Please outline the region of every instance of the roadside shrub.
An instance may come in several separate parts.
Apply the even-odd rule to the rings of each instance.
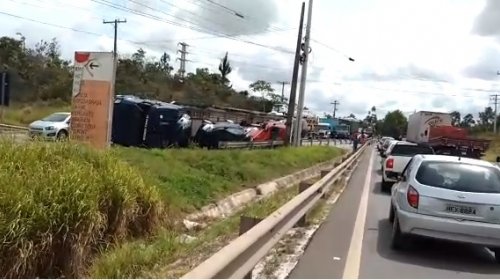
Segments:
[[[90,257],[98,251],[115,242],[150,232],[158,221],[161,208],[160,200],[155,188],[145,184],[140,174],[132,167],[121,161],[110,152],[99,152],[86,147],[69,143],[49,143],[35,142],[21,145],[5,141],[1,141],[0,149],[0,276],[5,278],[66,277],[81,277]]]

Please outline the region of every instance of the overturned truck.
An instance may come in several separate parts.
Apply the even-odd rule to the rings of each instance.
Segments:
[[[118,145],[153,148],[166,148],[172,146],[187,147],[189,144],[192,120],[183,107],[177,105],[154,100],[143,99],[129,95],[119,95],[115,98],[113,113],[112,142]]]

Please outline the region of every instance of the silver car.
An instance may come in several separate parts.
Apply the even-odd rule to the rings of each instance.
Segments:
[[[29,126],[29,135],[33,138],[39,138],[51,140],[63,140],[68,138],[69,134],[69,128],[71,116],[71,113],[67,112],[57,112],[59,113],[54,113],[40,120],[32,122]]]
[[[480,160],[440,155],[415,155],[405,168],[397,183],[392,190],[391,203],[389,219],[393,226],[391,245],[393,249],[404,248],[408,243],[408,236],[419,236],[486,246],[495,253],[496,260],[500,263],[500,169],[491,163]]]

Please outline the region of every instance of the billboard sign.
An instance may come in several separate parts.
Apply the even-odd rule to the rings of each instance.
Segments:
[[[114,85],[115,69],[113,53],[109,52],[75,52],[75,61],[73,85],[72,98],[72,111],[70,127],[70,136],[73,141],[87,143],[96,148],[108,148],[111,140],[112,112]]]

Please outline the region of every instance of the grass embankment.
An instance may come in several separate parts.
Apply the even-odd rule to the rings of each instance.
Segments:
[[[298,149],[286,148],[271,150],[251,150],[211,151],[198,149],[190,150],[141,150],[125,148],[117,149],[118,153],[129,162],[147,171],[143,175],[148,176],[159,189],[165,201],[169,201],[169,205],[174,206],[172,210],[178,209],[184,212],[189,212],[225,196],[257,183],[272,179],[334,158],[342,154],[340,149],[328,147],[313,146]],[[177,278],[208,255],[207,251],[213,253],[221,246],[237,236],[240,214],[215,223],[215,224],[200,232],[191,232],[197,239],[189,243],[182,242],[180,238],[181,232],[170,229],[163,229],[154,238],[127,243],[107,252],[96,261],[90,271],[90,278]],[[245,215],[264,218],[297,194],[297,188],[291,188],[248,207],[240,213]]]
[[[92,266],[93,275],[145,275],[168,263],[175,258],[185,256],[192,250],[208,246],[205,242],[232,230],[237,220],[229,219],[201,233],[196,243],[184,244],[177,239],[184,231],[172,226],[180,214],[191,212],[207,204],[250,185],[284,175],[340,155],[340,150],[327,147],[307,147],[296,149],[213,151],[196,149],[172,150],[151,150],[127,148],[117,148],[107,152],[97,152],[77,145],[66,143],[43,143],[35,142],[19,145],[8,142],[0,142],[0,189],[0,232],[2,240],[0,247],[0,276],[16,278],[53,277],[79,277],[87,274],[90,262],[95,256],[102,255]],[[124,240],[141,240],[122,245]]]
[[[313,147],[269,149],[261,150],[218,150],[186,149],[150,150],[118,147],[116,151],[121,158],[142,170],[144,177],[157,186],[164,200],[168,202],[171,207],[179,208],[184,212],[191,212],[216,200],[247,187],[270,180],[336,157],[343,152],[339,149],[328,147],[313,146]]]
[[[155,227],[161,210],[160,196],[155,188],[144,183],[140,173],[108,153],[96,152],[83,147],[62,143],[55,145],[43,143],[31,143],[20,146],[3,140],[0,144],[0,190],[0,275],[4,278],[67,277],[77,277],[83,272],[91,255],[111,242],[142,235]]]
[[[161,231],[153,240],[140,240],[124,244],[105,254],[95,262],[90,272],[90,278],[179,278],[207,258],[238,236],[239,226],[239,220],[242,215],[259,218],[265,218],[298,194],[298,187],[293,187],[276,193],[270,197],[247,207],[233,216],[215,223],[206,229],[196,233],[191,233],[195,239],[189,243],[181,241],[176,233],[166,230]]]
[[[57,103],[53,103],[47,104],[35,104],[26,106],[26,105],[13,104],[11,107],[6,108],[4,117],[3,122],[6,124],[22,126],[27,126],[32,122],[43,118],[53,113],[58,112],[69,112],[71,109],[70,105],[62,102]]]

